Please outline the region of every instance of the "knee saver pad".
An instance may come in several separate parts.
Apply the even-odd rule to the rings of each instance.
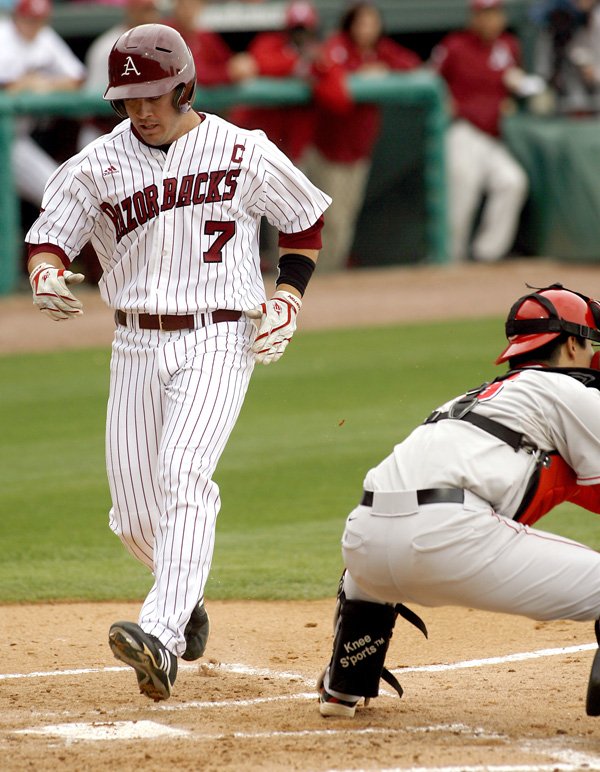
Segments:
[[[331,689],[341,693],[361,696],[368,698],[377,696],[384,666],[385,659],[398,611],[393,606],[364,601],[348,600],[344,598],[341,603],[335,633],[332,658],[329,670],[329,685]]]

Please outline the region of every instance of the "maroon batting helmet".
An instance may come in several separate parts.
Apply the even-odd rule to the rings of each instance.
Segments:
[[[146,98],[159,97],[174,90],[174,106],[183,113],[189,110],[192,104],[196,83],[196,74],[194,61],[190,50],[181,35],[174,29],[162,24],[146,24],[132,28],[120,36],[110,52],[108,61],[109,83],[104,95],[104,99],[111,102],[113,108],[120,117],[126,118],[127,114],[123,104],[124,99]]]
[[[502,363],[515,356],[534,351],[555,339],[562,333],[600,342],[600,304],[585,295],[566,289],[561,284],[555,284],[522,297],[510,309],[506,322],[505,329],[509,344],[496,360],[496,364]]]

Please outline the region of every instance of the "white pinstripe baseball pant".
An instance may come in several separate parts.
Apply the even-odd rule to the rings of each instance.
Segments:
[[[154,572],[154,583],[142,607],[139,623],[146,632],[155,635],[172,652],[180,655],[185,651],[184,628],[195,605],[202,599],[211,564],[216,520],[220,505],[219,487],[211,478],[240,412],[255,360],[249,349],[253,336],[253,325],[244,316],[237,322],[222,322],[192,331],[165,332],[117,327],[112,349],[110,390],[107,413],[106,458],[111,497],[110,526],[132,554]]]

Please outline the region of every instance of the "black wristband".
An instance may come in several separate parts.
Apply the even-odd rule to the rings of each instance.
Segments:
[[[286,253],[279,258],[278,267],[279,274],[276,281],[276,285],[285,284],[292,286],[300,292],[301,296],[303,296],[307,285],[315,268],[315,262],[307,256],[297,253]]]

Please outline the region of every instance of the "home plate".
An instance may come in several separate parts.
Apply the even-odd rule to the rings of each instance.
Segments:
[[[136,721],[97,722],[89,723],[69,723],[19,730],[18,734],[33,734],[50,735],[63,738],[67,741],[97,741],[143,739],[152,739],[162,737],[177,737],[189,735],[189,731],[171,727],[151,721],[142,720]]]

